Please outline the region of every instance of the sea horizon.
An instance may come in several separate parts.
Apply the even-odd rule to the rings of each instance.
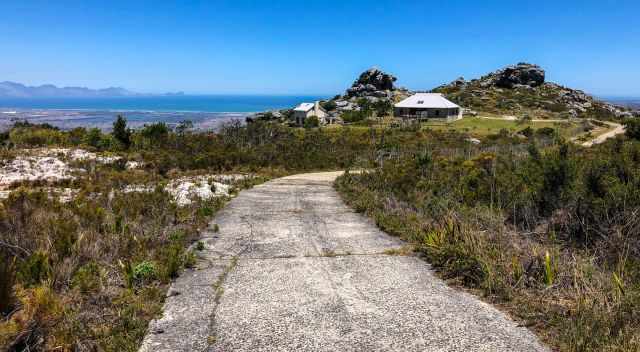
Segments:
[[[326,99],[326,96],[297,95],[242,95],[220,94],[213,95],[139,96],[90,98],[86,97],[70,98],[59,97],[53,98],[0,98],[0,128],[6,129],[16,121],[28,121],[34,123],[47,123],[63,129],[69,129],[77,127],[98,128],[108,131],[117,115],[124,115],[132,127],[139,127],[149,123],[163,122],[172,125],[184,120],[191,120],[197,129],[212,129],[227,121],[236,119],[241,120],[253,113],[264,111],[292,108],[303,102]]]

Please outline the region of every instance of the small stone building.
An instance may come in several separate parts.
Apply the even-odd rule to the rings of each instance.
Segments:
[[[293,111],[293,118],[296,124],[302,126],[307,118],[314,116],[317,117],[321,124],[325,124],[326,122],[327,112],[320,106],[318,101],[312,103],[302,103],[296,107]]]
[[[394,105],[394,116],[406,119],[440,119],[448,121],[454,121],[462,118],[462,108],[456,104],[448,100],[441,93],[418,93],[409,97]]]

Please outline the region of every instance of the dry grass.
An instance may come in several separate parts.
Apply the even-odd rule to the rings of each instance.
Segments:
[[[507,198],[503,182],[513,183],[513,173],[494,169],[495,175],[505,174],[506,180],[496,180],[489,175],[488,192],[483,195],[482,181],[469,178],[478,171],[469,160],[460,164],[464,171],[450,160],[432,164],[426,169],[411,170],[414,161],[393,163],[375,171],[358,175],[346,174],[338,179],[335,186],[348,204],[371,217],[382,230],[402,238],[422,253],[444,279],[466,288],[508,311],[525,326],[530,328],[555,349],[563,351],[640,351],[640,269],[639,223],[634,215],[638,213],[638,192],[634,191],[633,175],[627,174],[627,191],[609,180],[609,192],[625,194],[625,209],[614,202],[608,210],[602,210],[609,205],[604,195],[583,210],[589,216],[578,220],[571,209],[572,203],[561,197],[562,189],[554,191],[557,197],[544,199],[537,204],[547,210],[551,206],[560,207],[547,215],[531,219],[531,211],[503,209],[497,206]],[[582,206],[591,192],[601,192],[593,183],[593,172],[586,160],[580,159],[590,188],[578,190],[579,185],[572,185],[572,196],[580,195]],[[602,235],[592,239],[574,228],[576,222],[590,229],[601,228]],[[616,156],[604,146],[595,159],[601,162]],[[636,145],[629,145],[617,154],[635,155]],[[517,187],[516,200],[534,196],[525,194]],[[555,160],[549,164],[554,173],[562,169]],[[608,224],[594,216],[606,212]],[[520,171],[525,178],[538,174],[533,171]],[[486,158],[480,157],[476,162],[486,166]],[[504,198],[499,202],[495,195],[499,190]],[[526,223],[536,223],[535,228],[527,228]],[[459,180],[472,183],[451,185]],[[508,213],[523,214],[512,218]],[[461,191],[460,198],[452,191]],[[487,205],[482,204],[486,195]],[[515,218],[521,223],[513,224]]]

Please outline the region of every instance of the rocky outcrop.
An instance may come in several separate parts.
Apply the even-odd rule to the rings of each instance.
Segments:
[[[519,63],[485,75],[480,78],[467,81],[463,78],[459,78],[448,84],[438,87],[432,91],[445,94],[447,98],[468,109],[476,111],[512,115],[516,116],[524,114],[534,115],[540,118],[558,118],[581,117],[604,118],[620,118],[630,114],[625,109],[596,99],[582,91],[565,87],[555,83],[545,82],[545,71],[538,65],[526,63]]]
[[[495,86],[506,88],[513,88],[519,86],[523,86],[536,87],[542,85],[545,81],[545,71],[540,66],[526,63],[518,63],[517,65],[509,66],[494,73]]]
[[[339,117],[344,111],[360,111],[364,101],[370,104],[374,104],[383,101],[393,103],[413,94],[406,89],[395,87],[396,77],[377,68],[372,68],[359,75],[350,88],[347,89],[344,95],[339,95],[330,100],[334,103],[328,105],[332,108],[327,110],[331,116]]]
[[[388,97],[391,91],[395,89],[394,82],[398,79],[394,76],[384,72],[376,68],[371,68],[361,74],[357,80],[353,84],[351,88],[347,89],[346,95],[349,97],[359,96],[357,97],[369,96],[382,97],[380,98]]]

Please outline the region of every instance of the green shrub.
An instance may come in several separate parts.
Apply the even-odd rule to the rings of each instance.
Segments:
[[[630,139],[640,140],[640,118],[629,118],[624,121],[625,129],[626,129],[625,133],[627,137],[632,138]]]
[[[149,125],[146,125],[141,129],[135,133],[136,144],[141,148],[144,149],[157,146],[162,145],[168,141],[170,131],[167,125],[163,122],[159,122],[157,123],[153,123]]]
[[[197,258],[196,254],[192,251],[187,251],[184,256],[184,263],[183,263],[185,268],[194,268],[196,264],[197,260]]]
[[[14,308],[15,300],[13,289],[15,282],[15,258],[13,258],[2,250],[0,250],[0,317],[4,317],[4,315],[9,313]]]
[[[162,250],[160,257],[160,262],[163,267],[162,278],[164,281],[168,281],[173,278],[177,277],[180,271],[184,266],[184,262],[185,258],[184,253],[184,248],[182,244],[172,244]]]
[[[181,243],[185,240],[186,236],[186,232],[183,230],[179,230],[174,232],[169,235],[169,240],[176,243]]]
[[[38,251],[29,256],[24,262],[19,265],[17,276],[19,282],[28,287],[38,285],[50,279],[52,273],[48,254],[42,251]]]
[[[199,215],[203,217],[210,217],[214,215],[215,214],[215,210],[214,208],[206,204],[201,206],[198,209]]]
[[[72,282],[72,287],[77,287],[83,294],[91,293],[99,291],[102,285],[101,280],[102,280],[102,276],[100,268],[98,264],[94,262],[90,262],[80,267],[76,272],[73,277]]]
[[[133,279],[137,282],[142,283],[146,283],[151,281],[157,278],[157,270],[155,264],[151,262],[147,261],[143,261],[133,267]]]
[[[361,111],[357,111],[353,110],[354,111],[344,111],[341,115],[341,119],[346,123],[353,123],[361,121],[367,118],[367,116],[365,112]]]
[[[556,130],[550,127],[545,127],[537,129],[536,129],[535,133],[540,136],[553,137],[556,135]]]
[[[87,132],[86,128],[82,127],[78,127],[69,131],[69,142],[74,145],[79,145],[85,142],[86,138]]]
[[[55,129],[35,127],[28,127],[26,128],[16,128],[12,129],[9,135],[10,141],[16,145],[22,147],[38,147],[52,145],[65,145],[68,141],[67,135],[63,132]]]
[[[101,148],[105,146],[103,134],[99,128],[91,128],[87,133],[85,137],[85,142],[86,144],[95,148]]]
[[[336,109],[337,107],[337,106],[334,100],[328,100],[330,101],[322,102],[321,101],[321,106],[327,111],[332,111]]]
[[[381,117],[388,116],[392,114],[393,110],[393,105],[391,101],[386,99],[381,99],[373,103],[372,107],[376,115],[376,116]]]
[[[317,116],[309,116],[311,117],[307,117],[304,121],[304,128],[314,128],[319,127],[320,123],[319,120]]]

